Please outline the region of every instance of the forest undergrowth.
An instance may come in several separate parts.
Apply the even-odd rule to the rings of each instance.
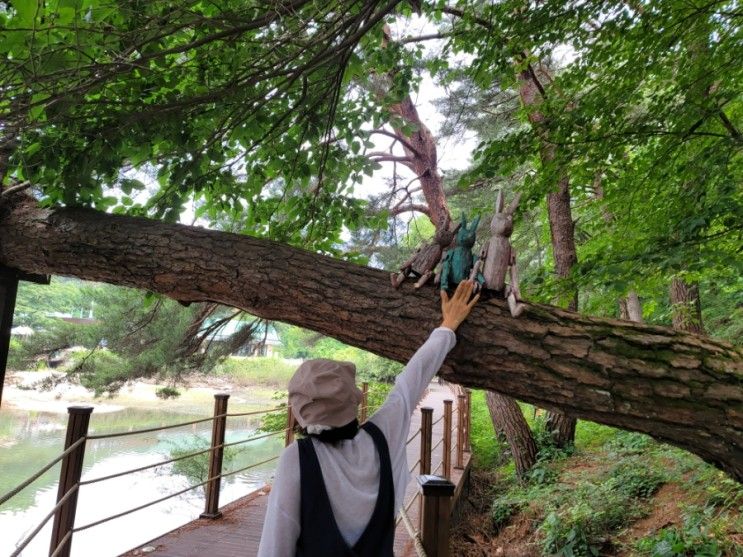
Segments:
[[[557,451],[549,442],[540,417],[529,406],[523,406],[538,440],[540,459],[524,481],[517,480],[506,443],[492,437],[492,427],[482,392],[473,395],[473,440],[474,466],[469,494],[461,504],[452,537],[452,555],[520,557],[545,555],[574,556],[637,556],[660,557],[693,556],[743,556],[743,487],[723,473],[687,452],[658,442],[643,434],[623,431],[585,421],[579,421],[575,448]]]

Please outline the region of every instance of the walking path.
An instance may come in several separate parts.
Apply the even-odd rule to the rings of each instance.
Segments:
[[[198,519],[124,554],[129,557],[145,555],[159,557],[256,557],[266,508],[269,487],[264,487],[221,508],[223,515],[221,519]],[[430,407],[434,409],[433,418],[432,447],[431,466],[433,474],[442,474],[443,443],[438,444],[443,437],[443,420],[438,420],[443,416],[444,400],[454,400],[456,409],[456,397],[449,386],[432,383],[419,407]],[[415,555],[412,540],[403,523],[399,519],[395,539],[395,555],[402,557]],[[456,435],[453,435],[451,460],[452,464],[452,481],[457,487],[456,496],[462,488],[469,469],[470,452],[464,452],[464,469],[456,469]],[[407,505],[412,501],[407,513],[413,525],[418,526],[420,496],[413,500],[419,490],[414,476],[408,486],[405,499]],[[420,434],[408,444],[408,461],[411,468],[420,457]],[[410,436],[419,431],[421,423],[421,413],[417,409],[411,421]],[[455,432],[458,414],[455,409],[453,420]],[[418,466],[414,467],[413,475],[418,475]]]

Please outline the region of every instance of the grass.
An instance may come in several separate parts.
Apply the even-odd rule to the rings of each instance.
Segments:
[[[285,362],[281,358],[267,357],[253,357],[249,358],[239,357],[229,357],[215,368],[216,376],[226,376],[230,381],[239,386],[255,386],[270,387],[276,389],[286,389],[288,383],[298,365]]]

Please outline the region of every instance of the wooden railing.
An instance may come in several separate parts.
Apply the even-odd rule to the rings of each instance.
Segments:
[[[456,487],[452,481],[452,453],[456,454],[455,469],[465,470],[465,452],[470,452],[469,436],[471,415],[470,409],[471,399],[470,391],[466,390],[464,394],[458,395],[457,418],[456,428],[453,427],[453,400],[444,400],[443,415],[434,421],[432,407],[421,407],[421,427],[409,437],[408,445],[420,434],[420,456],[410,469],[411,474],[418,467],[418,477],[419,489],[409,500],[404,503],[396,523],[403,522],[419,557],[449,557],[449,528],[451,515],[455,503],[454,498]],[[432,446],[433,427],[443,420],[442,438]],[[417,501],[419,508],[417,528],[407,514]],[[432,454],[441,445],[441,461],[431,470]],[[453,435],[456,434],[456,444],[452,447]],[[435,475],[440,469],[442,475]]]

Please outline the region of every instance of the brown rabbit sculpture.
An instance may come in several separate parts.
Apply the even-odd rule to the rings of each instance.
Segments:
[[[520,200],[520,194],[516,195],[508,207],[504,211],[504,196],[502,190],[499,190],[497,197],[494,216],[491,222],[491,238],[481,254],[478,264],[483,266],[482,272],[485,279],[485,286],[507,299],[512,316],[517,317],[522,313],[526,306],[520,302],[521,298],[519,288],[518,270],[516,264],[516,254],[510,242],[510,237],[513,230],[513,216]],[[505,284],[506,276],[510,271],[510,284]]]

